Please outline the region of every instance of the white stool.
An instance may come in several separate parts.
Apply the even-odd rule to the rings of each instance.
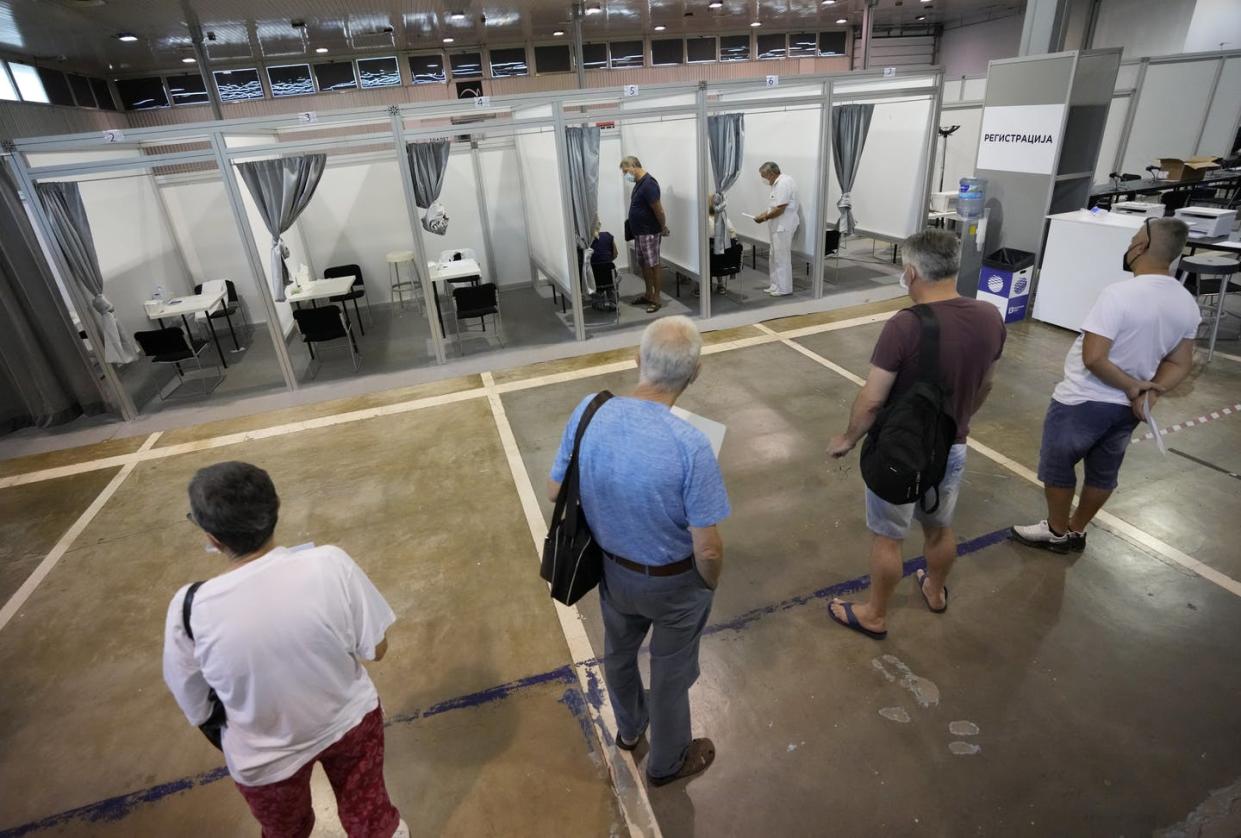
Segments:
[[[390,297],[399,299],[400,308],[405,308],[405,295],[408,293],[416,303],[420,312],[422,308],[421,298],[415,289],[413,263],[415,256],[413,251],[400,250],[387,253],[386,260],[390,269]],[[401,265],[407,265],[408,278],[403,280],[400,273]]]
[[[1199,300],[1205,297],[1215,296],[1213,319],[1210,327],[1207,362],[1212,361],[1221,321],[1225,313],[1225,302],[1230,291],[1241,291],[1241,286],[1232,280],[1241,269],[1241,262],[1235,257],[1220,253],[1197,253],[1181,259],[1179,269],[1184,275],[1182,281]],[[1200,304],[1200,308],[1211,314],[1210,309]]]

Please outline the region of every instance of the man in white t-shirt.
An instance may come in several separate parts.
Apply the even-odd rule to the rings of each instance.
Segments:
[[[1171,266],[1179,257],[1187,241],[1188,228],[1180,219],[1150,219],[1137,231],[1123,257],[1124,268],[1135,276],[1105,288],[1086,317],[1080,334],[1066,357],[1063,380],[1055,387],[1045,419],[1039,462],[1039,478],[1044,484],[1049,518],[1035,524],[1011,527],[1012,536],[1019,542],[1060,553],[1079,552],[1085,548],[1086,528],[1116,487],[1118,472],[1135,426],[1149,415],[1160,395],[1176,387],[1190,371],[1200,315],[1195,299],[1173,276]],[[1075,465],[1084,460],[1084,481],[1078,507],[1070,514],[1076,483]]]
[[[759,174],[771,187],[768,210],[755,217],[755,222],[768,224],[771,246],[769,264],[770,284],[764,292],[776,297],[786,296],[793,293],[792,280],[791,252],[792,241],[800,222],[800,201],[796,184],[790,176],[783,174],[776,163],[769,161],[760,166]]]
[[[189,484],[190,518],[229,562],[224,573],[176,592],[167,614],[163,665],[165,681],[184,714],[222,750],[230,773],[266,836],[309,837],[315,822],[310,793],[310,776],[315,762],[321,763],[336,795],[341,823],[349,836],[408,836],[408,829],[390,800],[383,779],[383,716],[376,690],[362,662],[382,660],[388,648],[386,634],[395,614],[367,577],[345,552],[333,546],[277,547],[273,538],[280,503],[271,479],[264,470],[241,462],[224,462],[199,470]]]

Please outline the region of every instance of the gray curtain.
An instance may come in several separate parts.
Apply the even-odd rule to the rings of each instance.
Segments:
[[[271,259],[271,290],[275,301],[285,301],[285,286],[288,280],[284,259],[287,253],[280,236],[289,229],[310,201],[322,176],[326,162],[326,154],[311,154],[283,158],[247,162],[236,164],[243,180],[246,184],[272,238]]]
[[[726,201],[724,193],[736,182],[741,170],[744,146],[744,114],[719,114],[708,117],[709,150],[715,187],[715,191],[710,198],[715,214],[713,251],[717,254],[723,254],[728,246]]]
[[[874,108],[873,104],[847,104],[833,107],[833,163],[842,194],[836,205],[841,212],[837,227],[841,235],[853,235],[856,225],[852,211],[851,192],[867,136]]]
[[[50,220],[54,242],[68,268],[70,276],[65,280],[75,282],[82,288],[90,302],[92,315],[98,324],[104,340],[104,360],[109,363],[129,363],[137,358],[137,352],[131,340],[120,331],[114,308],[104,295],[103,282],[88,218],[81,198],[78,184],[70,182],[36,184],[36,190]]]
[[[588,266],[589,258],[587,251],[592,240],[597,222],[599,161],[600,157],[600,129],[596,127],[573,126],[566,128],[566,143],[569,177],[569,189],[574,230],[579,250],[582,254],[582,263],[579,267],[579,273],[587,290],[593,293],[595,289],[593,275]]]
[[[78,416],[103,412],[107,407],[82,350],[79,337],[7,169],[0,167],[0,435],[28,426],[45,427],[66,422]]]
[[[416,204],[420,209],[428,209],[439,197],[444,180],[450,149],[450,142],[446,140],[429,141],[408,143],[406,147],[413,179]]]

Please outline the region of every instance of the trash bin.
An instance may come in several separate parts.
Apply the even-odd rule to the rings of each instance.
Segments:
[[[1033,253],[1011,248],[1001,248],[983,259],[978,282],[977,298],[991,303],[996,306],[1005,322],[1016,322],[1024,319],[1028,305],[1032,273],[1035,257]]]

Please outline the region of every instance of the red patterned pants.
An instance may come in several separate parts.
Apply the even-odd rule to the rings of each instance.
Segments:
[[[390,838],[396,829],[400,818],[387,793],[383,773],[384,739],[382,710],[378,706],[339,741],[328,747],[289,778],[268,785],[252,786],[236,784],[262,828],[263,838],[308,838],[315,822],[311,799],[310,778],[315,761],[322,764],[336,798],[340,820],[349,838]]]

